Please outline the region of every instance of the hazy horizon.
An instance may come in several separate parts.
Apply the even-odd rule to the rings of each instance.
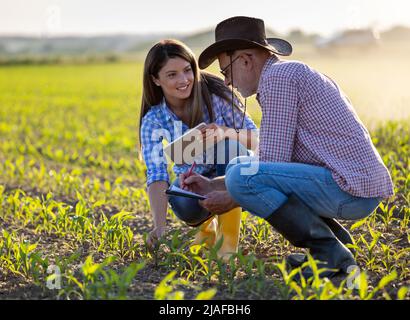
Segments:
[[[281,34],[286,34],[292,30],[299,29],[306,33],[315,33],[323,36],[327,36],[346,29],[355,29],[371,27],[383,31],[397,25],[409,26],[408,12],[410,11],[410,4],[403,0],[359,0],[331,1],[318,0],[313,3],[299,0],[289,0],[285,3],[274,4],[267,0],[254,1],[240,0],[226,2],[208,1],[201,9],[191,10],[192,7],[199,8],[202,2],[198,1],[180,0],[178,4],[160,0],[149,3],[143,3],[127,0],[107,0],[103,3],[96,0],[81,1],[77,0],[39,0],[34,3],[26,0],[0,0],[0,36],[26,36],[43,37],[126,35],[132,34],[139,35],[171,34],[188,35],[214,28],[218,22],[231,16],[244,15],[262,18],[265,22],[265,26]]]

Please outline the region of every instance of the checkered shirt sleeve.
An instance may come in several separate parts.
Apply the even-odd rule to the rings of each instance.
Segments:
[[[166,136],[166,131],[162,129],[160,124],[152,120],[145,117],[142,122],[141,129],[141,135],[142,153],[147,169],[146,176],[147,174],[147,186],[154,182],[159,181],[165,181],[170,183],[168,174],[167,169],[167,163],[166,158],[163,153],[163,146],[162,141]],[[170,139],[168,136],[168,142]]]

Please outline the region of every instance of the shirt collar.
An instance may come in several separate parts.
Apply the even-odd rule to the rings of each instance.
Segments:
[[[258,86],[257,93],[257,97],[259,97],[260,92],[261,88],[261,84],[263,81],[263,79],[270,68],[272,66],[279,61],[279,58],[274,55],[271,55],[265,62],[265,63],[262,69]]]
[[[160,109],[163,115],[167,121],[172,120],[178,119],[177,118],[177,117],[168,106],[166,102],[165,97],[162,100],[161,104],[160,102]]]

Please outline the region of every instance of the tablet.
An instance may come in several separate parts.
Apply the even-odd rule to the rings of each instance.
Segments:
[[[164,148],[164,152],[174,163],[178,165],[187,164],[192,164],[199,155],[202,163],[202,156],[204,151],[204,144],[200,130],[207,125],[203,122],[191,129],[186,132],[181,136],[170,143]]]

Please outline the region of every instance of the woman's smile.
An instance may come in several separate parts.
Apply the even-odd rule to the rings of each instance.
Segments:
[[[190,86],[190,83],[184,85],[183,86],[177,87],[177,90],[185,92]]]

